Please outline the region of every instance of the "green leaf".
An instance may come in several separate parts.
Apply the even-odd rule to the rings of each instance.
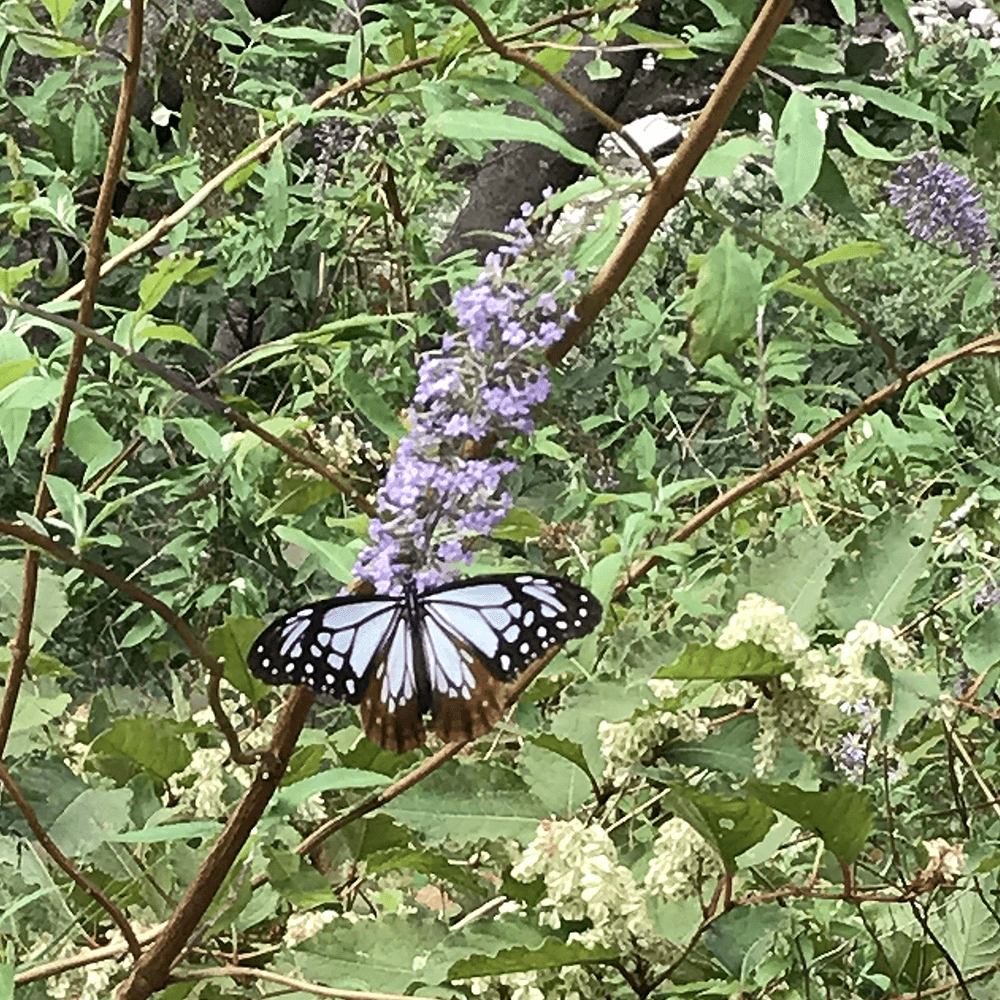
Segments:
[[[353,568],[357,555],[356,548],[339,543],[313,537],[308,533],[288,525],[278,525],[274,528],[276,534],[286,542],[316,556],[322,569],[336,581],[347,584],[352,578]]]
[[[92,175],[98,167],[103,140],[100,127],[94,111],[89,104],[85,103],[78,108],[73,125],[72,146],[74,167],[78,173],[87,176]]]
[[[73,6],[75,0],[43,0],[44,5],[57,29],[61,27]]]
[[[596,784],[591,775],[582,747],[578,743],[551,733],[545,733],[529,737],[530,742],[522,748],[518,758],[518,772],[523,776],[530,791],[555,815],[572,815],[593,795]]]
[[[138,344],[148,340],[154,340],[183,343],[203,349],[199,341],[187,330],[183,327],[171,324],[163,325],[151,325],[138,327],[135,332],[135,339]]]
[[[826,587],[827,613],[833,624],[843,630],[852,629],[860,620],[870,620],[887,627],[894,627],[901,621],[910,595],[917,581],[929,571],[934,554],[932,534],[940,518],[941,500],[933,497],[914,512],[892,507],[856,533],[846,547],[847,553],[837,564],[831,574]]]
[[[855,0],[833,0],[833,5],[837,13],[846,24],[854,25],[856,21],[856,11]]]
[[[792,206],[801,201],[812,188],[820,173],[825,143],[825,134],[818,121],[820,103],[798,90],[793,90],[781,114],[776,141],[774,159],[775,179],[781,191],[785,205]]]
[[[731,873],[736,870],[736,858],[751,847],[763,840],[775,821],[774,811],[755,798],[740,798],[699,792],[686,788],[675,788],[668,799],[667,806],[699,832],[716,850],[722,859],[727,871]]]
[[[224,453],[221,436],[217,430],[204,419],[196,418],[176,418],[174,422],[184,437],[199,455],[211,461],[218,462],[222,460]]]
[[[940,131],[950,134],[953,130],[949,122],[937,114],[926,110],[918,104],[889,91],[873,86],[850,80],[830,81],[824,80],[822,84],[823,88],[857,95],[898,117],[930,124]]]
[[[842,864],[851,864],[856,860],[874,826],[874,814],[870,795],[867,789],[840,787],[821,792],[805,791],[787,783],[776,786],[751,780],[747,788],[756,798],[792,819],[802,827],[818,834],[826,846]]]
[[[627,21],[619,26],[622,33],[632,38],[637,42],[645,44],[656,51],[661,58],[674,59],[695,59],[695,55],[681,39],[631,21]]]
[[[739,249],[733,234],[728,230],[702,260],[695,288],[679,301],[690,317],[691,332],[688,342],[688,351],[693,363],[699,367],[715,354],[732,357],[754,327],[758,301],[762,287],[760,266],[749,254]]]
[[[41,261],[40,259],[31,259],[21,264],[8,268],[0,267],[0,295],[12,295],[19,285],[30,279],[35,273]]]
[[[192,821],[188,822],[169,823],[123,832],[107,839],[123,843],[162,843],[180,840],[197,839],[202,840],[215,839],[223,827],[221,823],[210,821]]]
[[[448,840],[461,844],[508,838],[527,844],[535,835],[539,820],[548,815],[548,810],[530,791],[518,775],[504,767],[480,762],[466,764],[450,761],[406,794],[383,808],[394,819],[422,833],[429,843],[439,843]]]
[[[7,361],[0,363],[0,391],[24,376],[39,364],[35,358],[26,358],[28,359]]]
[[[121,450],[121,446],[95,417],[79,408],[75,408],[66,432],[66,447],[87,465],[83,478],[85,481],[117,457]]]
[[[441,977],[426,966],[415,972],[415,959],[422,959],[449,934],[447,925],[441,921],[382,914],[378,920],[353,923],[344,918],[335,919],[316,935],[302,942],[291,952],[299,975],[307,980],[345,985],[371,992],[403,994],[414,981],[435,981]]]
[[[454,864],[441,855],[428,850],[419,850],[408,848],[395,848],[370,854],[365,860],[365,872],[369,876],[386,871],[408,871],[432,876],[446,880],[456,887],[475,894],[484,894],[484,884],[474,877],[469,870]]]
[[[965,630],[962,640],[962,653],[964,661],[972,672],[981,673],[1000,663],[1000,607],[986,608]]]
[[[723,681],[738,679],[760,679],[777,676],[789,670],[788,664],[775,654],[752,642],[743,642],[729,649],[721,649],[713,644],[704,645],[693,643],[688,645],[677,660],[660,668],[654,676],[658,678],[678,679],[697,679]]]
[[[751,155],[764,156],[768,154],[768,148],[761,140],[748,136],[737,136],[711,148],[699,162],[694,175],[702,178],[729,177],[742,160]]]
[[[864,216],[854,201],[841,173],[828,151],[823,154],[820,173],[813,189],[815,195],[833,211],[846,220],[860,226],[867,224]]]
[[[206,647],[216,657],[224,661],[224,677],[229,684],[254,703],[264,698],[273,688],[251,674],[247,666],[246,657],[251,645],[262,630],[258,619],[226,615],[222,625],[214,627],[207,636]]]
[[[537,120],[520,118],[489,109],[451,109],[429,118],[427,125],[445,137],[459,142],[471,140],[482,141],[510,141],[534,143],[556,151],[572,162],[586,166],[599,174],[600,168],[589,154],[575,147],[549,126]]]
[[[283,243],[288,222],[289,202],[288,181],[282,144],[278,143],[273,148],[263,169],[263,181],[262,204],[268,246],[275,250]]]
[[[185,769],[191,762],[191,754],[180,734],[182,726],[167,719],[147,716],[136,716],[116,719],[112,726],[101,734],[94,743],[92,748],[95,753],[122,758],[134,764],[159,780],[164,780],[173,774]]]
[[[914,53],[919,47],[918,39],[913,21],[909,13],[909,3],[905,0],[880,0],[882,9],[903,35],[910,53]]]
[[[44,566],[39,571],[34,617],[31,635],[31,646],[40,651],[69,611],[65,593],[65,585],[62,577]],[[0,635],[10,638],[14,635],[21,602],[23,567],[21,560],[0,560]]]
[[[194,255],[172,255],[160,260],[154,269],[141,280],[139,289],[140,309],[137,316],[150,312],[159,304],[170,289],[179,281],[198,266],[201,257]]]
[[[602,946],[590,947],[578,942],[568,943],[549,937],[538,948],[516,947],[503,950],[492,956],[477,954],[454,963],[448,971],[448,980],[455,980],[557,968],[589,962],[606,960],[618,957],[620,951]]]
[[[899,162],[907,157],[893,153],[871,143],[867,138],[843,121],[839,121],[838,126],[843,136],[855,154],[861,158],[892,162]]]
[[[784,608],[787,616],[807,632],[818,621],[820,603],[827,580],[842,547],[832,541],[821,526],[790,530],[775,540],[769,550],[751,557],[748,569],[738,577],[731,595],[737,600],[749,593],[756,593],[773,600]]]
[[[932,707],[939,704],[942,692],[937,675],[905,670],[892,670],[891,675],[892,697],[891,706],[884,724],[883,739],[887,742],[896,740],[910,721],[923,715]]]
[[[336,767],[325,770],[287,786],[283,786],[274,800],[275,806],[281,810],[293,810],[312,796],[327,791],[379,787],[390,783],[388,776],[375,772],[345,767]]]
[[[349,367],[341,375],[344,388],[353,403],[361,413],[392,440],[398,440],[405,435],[405,430],[393,410],[384,400],[382,396],[363,373]]]
[[[89,789],[81,793],[56,819],[48,829],[48,833],[64,854],[72,858],[80,857],[89,853],[114,837],[130,823],[129,810],[133,794],[129,788],[113,789]]]

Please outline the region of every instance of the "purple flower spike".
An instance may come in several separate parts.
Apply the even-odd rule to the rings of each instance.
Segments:
[[[533,431],[532,409],[547,398],[552,386],[546,371],[539,367],[539,354],[560,339],[571,314],[561,314],[555,291],[544,291],[535,298],[504,270],[534,241],[525,220],[534,210],[527,204],[521,207],[522,216],[506,226],[509,242],[490,255],[476,282],[455,292],[452,303],[460,330],[443,338],[441,350],[423,356],[418,368],[419,381],[409,415],[412,430],[402,439],[377,500],[379,517],[370,524],[371,543],[360,554],[353,573],[383,593],[396,593],[409,578],[421,589],[455,578],[458,564],[470,562],[472,540],[489,534],[507,515],[514,501],[500,480],[517,466],[510,460],[467,457],[467,442]],[[572,272],[565,272],[558,291],[573,281]]]
[[[991,261],[995,253],[995,244],[989,228],[988,217],[982,203],[982,197],[967,177],[940,160],[936,151],[916,155],[899,167],[886,187],[889,203],[905,211],[907,229],[913,236],[927,242],[957,244],[962,254],[975,264]]]

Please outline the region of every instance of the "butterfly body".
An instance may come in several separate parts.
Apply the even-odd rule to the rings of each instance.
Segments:
[[[503,686],[552,647],[591,631],[601,620],[601,605],[589,591],[563,578],[530,574],[500,574],[476,577],[419,591],[409,582],[399,596],[343,596],[307,605],[276,620],[255,640],[247,660],[254,675],[271,684],[299,683],[359,706],[366,732],[374,741],[399,752],[422,744],[424,737],[422,715],[432,713],[436,732],[446,741],[473,738],[489,730],[503,713]]]

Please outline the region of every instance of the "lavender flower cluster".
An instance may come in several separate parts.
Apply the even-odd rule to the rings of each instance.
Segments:
[[[996,245],[991,233],[982,197],[968,177],[941,161],[937,153],[932,151],[913,156],[896,170],[886,189],[889,203],[905,211],[907,230],[915,237],[927,242],[956,243],[963,255],[976,265],[985,262],[996,279]]]
[[[395,593],[411,578],[421,590],[457,576],[457,562],[471,562],[470,542],[492,531],[510,511],[513,497],[502,486],[501,477],[517,468],[511,460],[469,457],[470,443],[533,429],[532,408],[547,398],[552,386],[538,355],[560,339],[572,314],[561,312],[555,295],[575,278],[566,271],[558,288],[534,296],[508,273],[509,266],[535,241],[525,219],[534,211],[526,202],[521,217],[508,224],[509,242],[488,257],[476,282],[457,291],[452,299],[459,330],[443,339],[441,350],[424,356],[419,367],[419,382],[409,414],[411,430],[401,441],[377,500],[379,517],[370,524],[371,543],[360,554],[353,573],[382,593]]]

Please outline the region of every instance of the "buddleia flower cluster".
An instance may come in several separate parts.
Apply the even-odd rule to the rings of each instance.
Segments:
[[[421,590],[455,577],[457,563],[471,561],[471,542],[488,534],[505,518],[512,505],[512,496],[502,487],[502,477],[517,467],[511,460],[475,457],[476,446],[515,433],[529,433],[533,428],[532,409],[548,397],[551,387],[540,353],[560,340],[571,314],[561,311],[557,296],[575,279],[568,271],[556,288],[533,295],[512,276],[509,266],[534,242],[525,219],[532,213],[530,204],[522,206],[523,217],[507,226],[509,241],[488,257],[477,281],[456,291],[452,304],[459,329],[443,339],[441,349],[424,356],[419,367],[419,382],[409,414],[410,432],[402,439],[376,500],[378,515],[370,524],[371,544],[360,553],[353,575],[372,584],[379,593],[395,593],[411,577]]]
[[[905,211],[907,230],[918,239],[947,246],[957,245],[961,253],[975,265],[985,264],[996,282],[1000,285],[1000,257],[990,227],[982,196],[968,177],[942,161],[935,150],[915,155],[899,167],[886,187],[886,193],[890,204]]]

